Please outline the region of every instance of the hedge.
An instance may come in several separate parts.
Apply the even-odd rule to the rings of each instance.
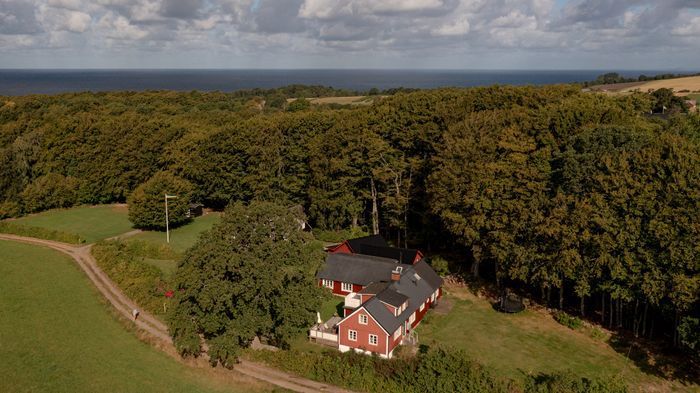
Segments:
[[[293,351],[248,351],[246,355],[253,359],[317,381],[324,382],[363,392],[411,393],[440,392],[488,393],[549,393],[560,392],[583,393],[623,393],[628,391],[623,381],[618,378],[595,380],[577,377],[570,373],[544,374],[529,376],[523,381],[516,381],[496,376],[488,369],[468,358],[464,351],[439,348],[431,348],[411,358],[395,358],[390,360],[349,352],[325,351],[321,353]]]
[[[53,230],[39,227],[27,226],[7,221],[0,222],[0,233],[12,234],[16,235],[60,242],[74,244],[80,244],[85,243],[85,239],[76,234],[67,232]]]
[[[143,309],[153,314],[160,315],[165,314],[164,306],[168,306],[169,299],[164,294],[171,289],[170,284],[161,271],[156,267],[145,263],[142,257],[136,254],[126,243],[119,241],[100,241],[92,247],[92,254],[95,258],[99,267],[108,275],[127,296],[133,300]]]

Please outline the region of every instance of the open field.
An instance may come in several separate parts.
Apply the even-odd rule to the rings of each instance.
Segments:
[[[170,241],[169,246],[174,251],[178,253],[182,253],[195,244],[199,236],[199,234],[211,228],[214,224],[218,222],[221,213],[216,212],[212,212],[196,218],[189,224],[176,228],[170,231]],[[166,233],[157,231],[145,231],[129,238],[129,240],[140,240],[159,245],[169,245],[166,241]]]
[[[466,351],[474,359],[504,375],[514,378],[527,374],[547,373],[570,370],[579,375],[589,377],[620,375],[637,390],[648,391],[667,391],[671,384],[645,373],[606,343],[560,325],[546,314],[529,310],[513,315],[495,311],[488,300],[477,297],[465,288],[448,288],[448,293],[443,300],[453,305],[451,311],[444,316],[433,310],[416,330],[421,345],[441,344]],[[674,383],[673,388],[682,389],[687,388]]]
[[[605,91],[615,93],[628,93],[637,90],[644,92],[651,90],[656,90],[662,88],[672,88],[677,94],[682,96],[691,93],[696,93],[700,92],[700,76],[694,76],[692,77],[679,78],[642,82],[637,82],[595,86],[591,87],[592,90],[599,91]],[[687,89],[690,92],[680,92]]]
[[[79,235],[87,243],[91,243],[130,231],[132,227],[128,219],[128,208],[124,205],[98,205],[96,206],[83,206],[67,209],[57,209],[31,215],[11,221],[12,223],[27,226],[44,228]]]
[[[228,381],[213,376],[206,370],[189,368],[139,340],[114,319],[89,282],[69,258],[55,251],[36,246],[0,241],[0,359],[0,392],[27,391],[74,392],[239,392],[261,389],[255,385],[248,385],[239,381],[235,386]]]
[[[318,105],[327,104],[352,105],[371,105],[375,100],[385,97],[383,96],[345,96],[341,97],[329,97],[311,98],[307,99],[310,103]],[[295,98],[287,99],[287,102],[292,102],[296,100]]]

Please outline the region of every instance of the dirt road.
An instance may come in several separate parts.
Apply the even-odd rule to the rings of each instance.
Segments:
[[[31,238],[7,234],[0,234],[0,240],[7,240],[47,247],[61,252],[73,258],[100,292],[119,313],[127,319],[132,320],[132,310],[138,309],[140,313],[135,325],[151,339],[155,340],[159,343],[158,347],[170,354],[174,354],[175,350],[166,325],[155,317],[143,310],[129,298],[125,296],[117,286],[98,266],[91,252],[92,245],[79,246],[47,240]],[[318,392],[349,393],[349,391],[333,386],[302,378],[256,363],[247,361],[243,361],[233,369],[243,374],[292,391],[305,393]]]

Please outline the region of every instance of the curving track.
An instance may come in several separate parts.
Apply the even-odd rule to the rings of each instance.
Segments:
[[[6,234],[0,234],[0,240],[14,241],[47,247],[61,252],[73,258],[100,292],[119,313],[129,320],[133,319],[131,313],[133,309],[140,309],[139,318],[134,322],[137,327],[151,338],[157,341],[162,349],[170,354],[175,353],[175,349],[165,324],[147,312],[142,310],[137,304],[123,294],[114,282],[98,267],[95,259],[91,254],[92,245],[79,246],[53,241]],[[254,362],[243,361],[235,367],[236,371],[249,376],[292,391],[307,393],[320,391],[338,393],[349,393],[349,391],[333,386],[295,376]]]

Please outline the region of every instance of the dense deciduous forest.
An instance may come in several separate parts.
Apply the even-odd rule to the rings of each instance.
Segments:
[[[646,115],[655,105],[655,96],[641,93],[617,97],[581,92],[578,86],[498,87],[430,90],[393,94],[368,107],[313,106],[292,112],[286,110],[289,91],[263,91],[231,94],[187,92],[91,93],[0,98],[0,217],[81,203],[124,202],[137,187],[162,170],[192,183],[193,198],[209,207],[222,208],[234,201],[263,200],[304,207],[314,229],[332,230],[363,226],[370,232],[381,233],[398,245],[416,246],[449,259],[454,272],[470,272],[504,285],[528,291],[549,304],[577,312],[612,327],[623,328],[636,335],[657,338],[698,352],[700,275],[700,116],[681,114],[664,119]]]

